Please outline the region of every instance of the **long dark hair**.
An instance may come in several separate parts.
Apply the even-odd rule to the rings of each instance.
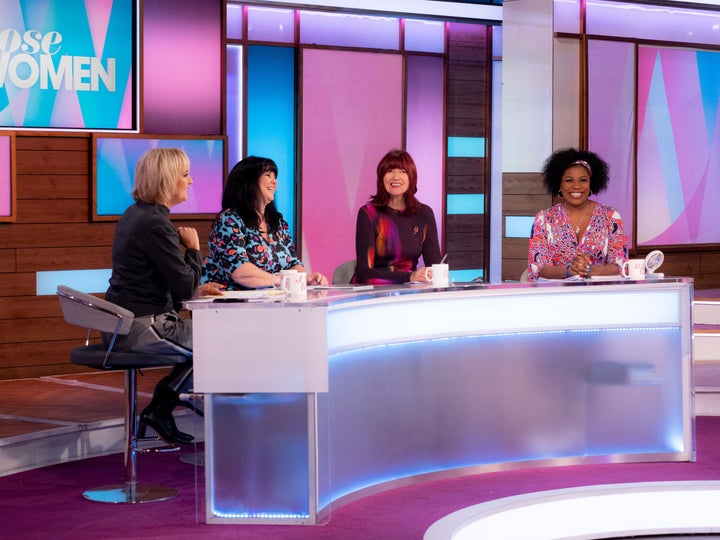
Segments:
[[[370,198],[370,202],[375,206],[381,208],[386,208],[390,200],[390,196],[385,187],[384,181],[384,177],[387,172],[396,169],[402,169],[407,172],[409,179],[409,186],[404,195],[406,208],[404,212],[405,215],[412,215],[419,209],[420,203],[415,196],[417,189],[417,169],[413,159],[408,152],[396,149],[390,151],[382,158],[377,167],[377,175],[376,194]]]
[[[261,175],[267,172],[273,172],[277,177],[278,169],[274,161],[268,158],[249,156],[236,164],[228,175],[222,198],[222,210],[232,209],[237,212],[247,226],[253,228],[258,228],[260,223],[257,205],[260,193],[258,181]],[[274,201],[266,205],[264,212],[264,218],[270,231],[277,231],[282,215],[276,208]]]

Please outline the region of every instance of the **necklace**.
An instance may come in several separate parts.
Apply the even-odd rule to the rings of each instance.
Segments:
[[[576,236],[580,234],[580,230],[581,230],[579,225],[573,225],[568,208],[567,203],[564,203],[565,208],[571,227],[573,227]],[[586,203],[584,211],[580,221],[578,222],[581,224],[583,223],[587,215],[588,210],[590,205],[589,199]]]

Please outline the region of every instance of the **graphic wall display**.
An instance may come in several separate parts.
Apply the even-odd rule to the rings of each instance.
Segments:
[[[0,5],[0,127],[12,128],[78,130],[137,130],[137,46],[137,0],[112,0],[96,1],[74,0],[1,0]]]
[[[182,149],[190,159],[190,175],[193,181],[189,190],[189,199],[173,208],[171,214],[189,217],[212,217],[220,211],[224,178],[225,142],[223,137],[209,138],[163,138],[159,136],[118,136],[114,137],[99,135],[94,137],[94,157],[93,186],[95,206],[93,210],[93,219],[99,221],[109,221],[118,219],[125,209],[134,202],[131,195],[134,183],[135,166],[139,158],[149,149],[161,147],[174,147]]]
[[[720,181],[720,75],[720,52],[640,46],[638,52],[637,212],[637,245],[644,246],[720,243]]]

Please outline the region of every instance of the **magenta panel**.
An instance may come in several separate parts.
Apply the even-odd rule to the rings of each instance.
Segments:
[[[437,222],[439,238],[444,238],[442,230],[443,200],[444,126],[444,58],[417,55],[407,57],[406,150],[412,155],[418,170],[418,199],[433,208]]]
[[[355,258],[355,222],[358,209],[376,191],[376,164],[389,149],[401,147],[403,126],[403,89],[402,56],[387,54],[304,49],[302,63],[302,137],[301,220],[303,261],[314,271],[320,271],[330,277],[335,266],[344,261]]]
[[[635,102],[634,90],[635,84],[635,52],[634,45],[630,43],[588,40],[588,90],[589,148],[606,160],[610,168],[610,179],[607,190],[592,198],[610,205],[619,211],[623,219],[623,224],[631,245],[635,244],[632,237],[634,213],[634,136]]]
[[[198,134],[209,135],[222,133],[221,89],[222,57],[221,39],[223,30],[220,23],[223,4],[222,0],[144,0],[143,50],[142,54],[143,82],[143,132],[162,134]]]
[[[12,185],[12,171],[11,166],[12,162],[11,149],[11,136],[0,136],[0,218],[4,217],[8,217],[12,215],[13,200]]]

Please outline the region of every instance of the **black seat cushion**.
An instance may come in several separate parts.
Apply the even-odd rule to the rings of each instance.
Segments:
[[[87,366],[98,369],[116,370],[137,368],[139,369],[152,367],[169,366],[184,363],[190,359],[183,355],[157,354],[129,352],[115,352],[111,353],[107,364],[103,366],[105,360],[106,350],[105,346],[101,344],[92,344],[85,346],[77,347],[71,351],[70,356],[72,364]]]

